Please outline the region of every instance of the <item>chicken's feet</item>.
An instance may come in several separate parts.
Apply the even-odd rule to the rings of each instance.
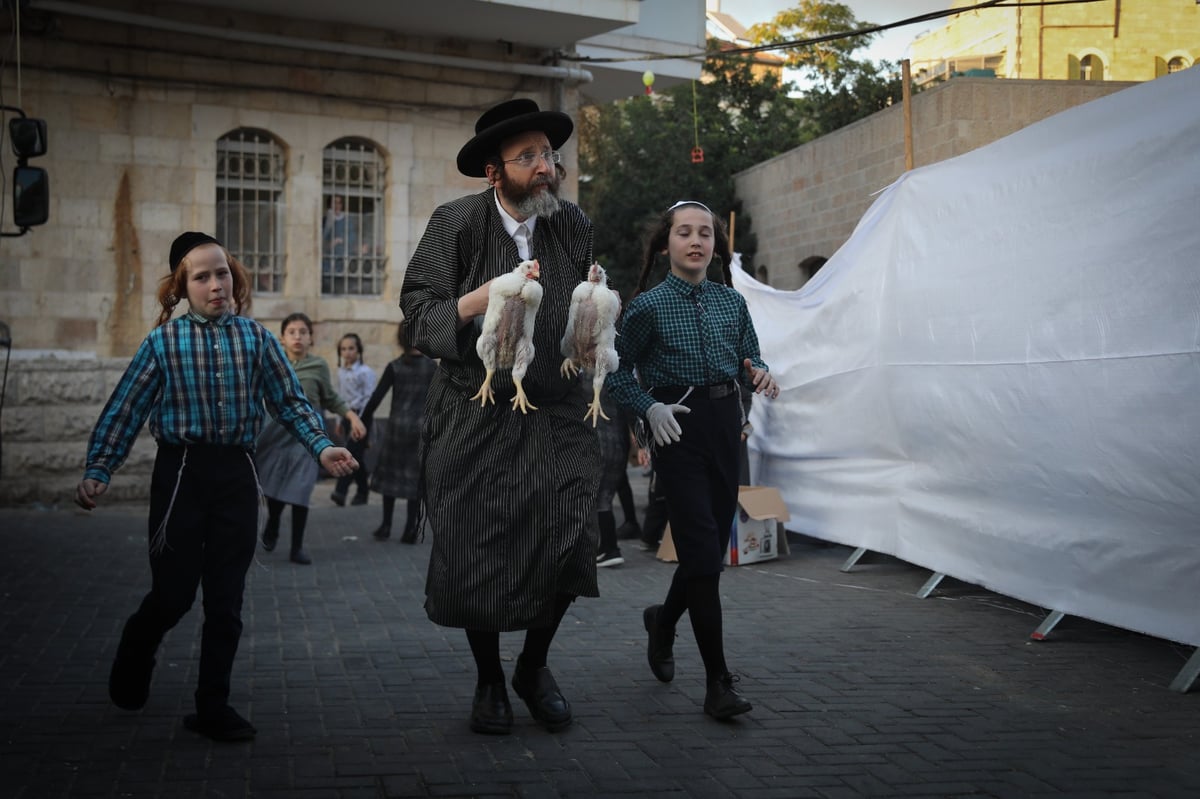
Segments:
[[[584,420],[591,419],[594,429],[598,424],[598,419],[602,418],[609,422],[610,419],[603,411],[600,401],[600,391],[598,387],[594,391],[593,401],[588,405],[587,413],[585,413]]]
[[[566,378],[571,378],[579,374],[580,368],[570,357],[564,359],[560,367],[560,374]]]
[[[494,371],[490,369],[486,371],[485,378],[480,388],[476,394],[469,399],[472,401],[479,399],[482,407],[486,407],[489,402],[495,405],[494,394],[490,384]]]
[[[527,414],[529,410],[537,410],[538,408],[530,403],[519,379],[514,378],[513,381],[516,393],[514,397],[511,401],[513,410],[521,410],[522,414]]]

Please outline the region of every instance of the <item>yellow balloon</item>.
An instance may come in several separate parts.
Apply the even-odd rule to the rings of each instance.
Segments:
[[[644,85],[648,87],[654,83],[655,77],[654,72],[648,70],[643,73],[642,80]]]

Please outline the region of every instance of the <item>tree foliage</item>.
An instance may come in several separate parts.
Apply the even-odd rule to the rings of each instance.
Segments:
[[[799,0],[796,6],[778,13],[772,20],[751,26],[746,33],[749,40],[758,45],[776,44],[803,39],[809,39],[871,27],[871,23],[858,20],[847,4],[818,0]],[[864,34],[781,50],[788,67],[819,78],[827,87],[837,89],[851,76],[868,66],[854,58],[854,52],[868,45],[875,34]]]
[[[580,124],[580,197],[582,206],[596,224],[596,255],[626,300],[632,294],[643,263],[643,243],[646,229],[666,207],[682,199],[700,200],[728,223],[730,212],[735,212],[735,249],[743,254],[744,264],[752,263],[757,244],[735,195],[734,174],[801,144],[804,128],[801,101],[790,97],[774,74],[755,75],[748,59],[732,58],[707,61],[703,80],[673,87],[662,93],[584,109]],[[697,145],[703,150],[703,162],[693,162],[692,152]]]

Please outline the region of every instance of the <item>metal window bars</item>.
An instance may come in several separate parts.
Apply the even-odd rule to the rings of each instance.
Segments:
[[[325,295],[355,295],[378,296],[382,294],[387,262],[383,228],[385,215],[384,190],[386,183],[386,165],[373,143],[360,139],[341,139],[326,147],[323,158],[323,209],[321,248],[321,292]]]
[[[283,150],[268,133],[250,129],[238,129],[220,138],[217,143],[216,191],[216,235],[247,269],[254,292],[277,293],[282,291],[284,274],[283,239],[283,194],[286,170]]]

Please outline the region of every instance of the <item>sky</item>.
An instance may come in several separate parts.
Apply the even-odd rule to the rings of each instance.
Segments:
[[[840,0],[851,8],[857,18],[875,24],[885,24],[921,14],[951,8],[951,0]],[[904,26],[878,34],[874,42],[862,54],[874,61],[885,60],[898,62],[907,56],[906,49],[909,43],[919,35],[941,25],[939,21]],[[798,5],[794,0],[720,0],[720,9],[748,27],[756,23],[768,21],[781,11]]]

